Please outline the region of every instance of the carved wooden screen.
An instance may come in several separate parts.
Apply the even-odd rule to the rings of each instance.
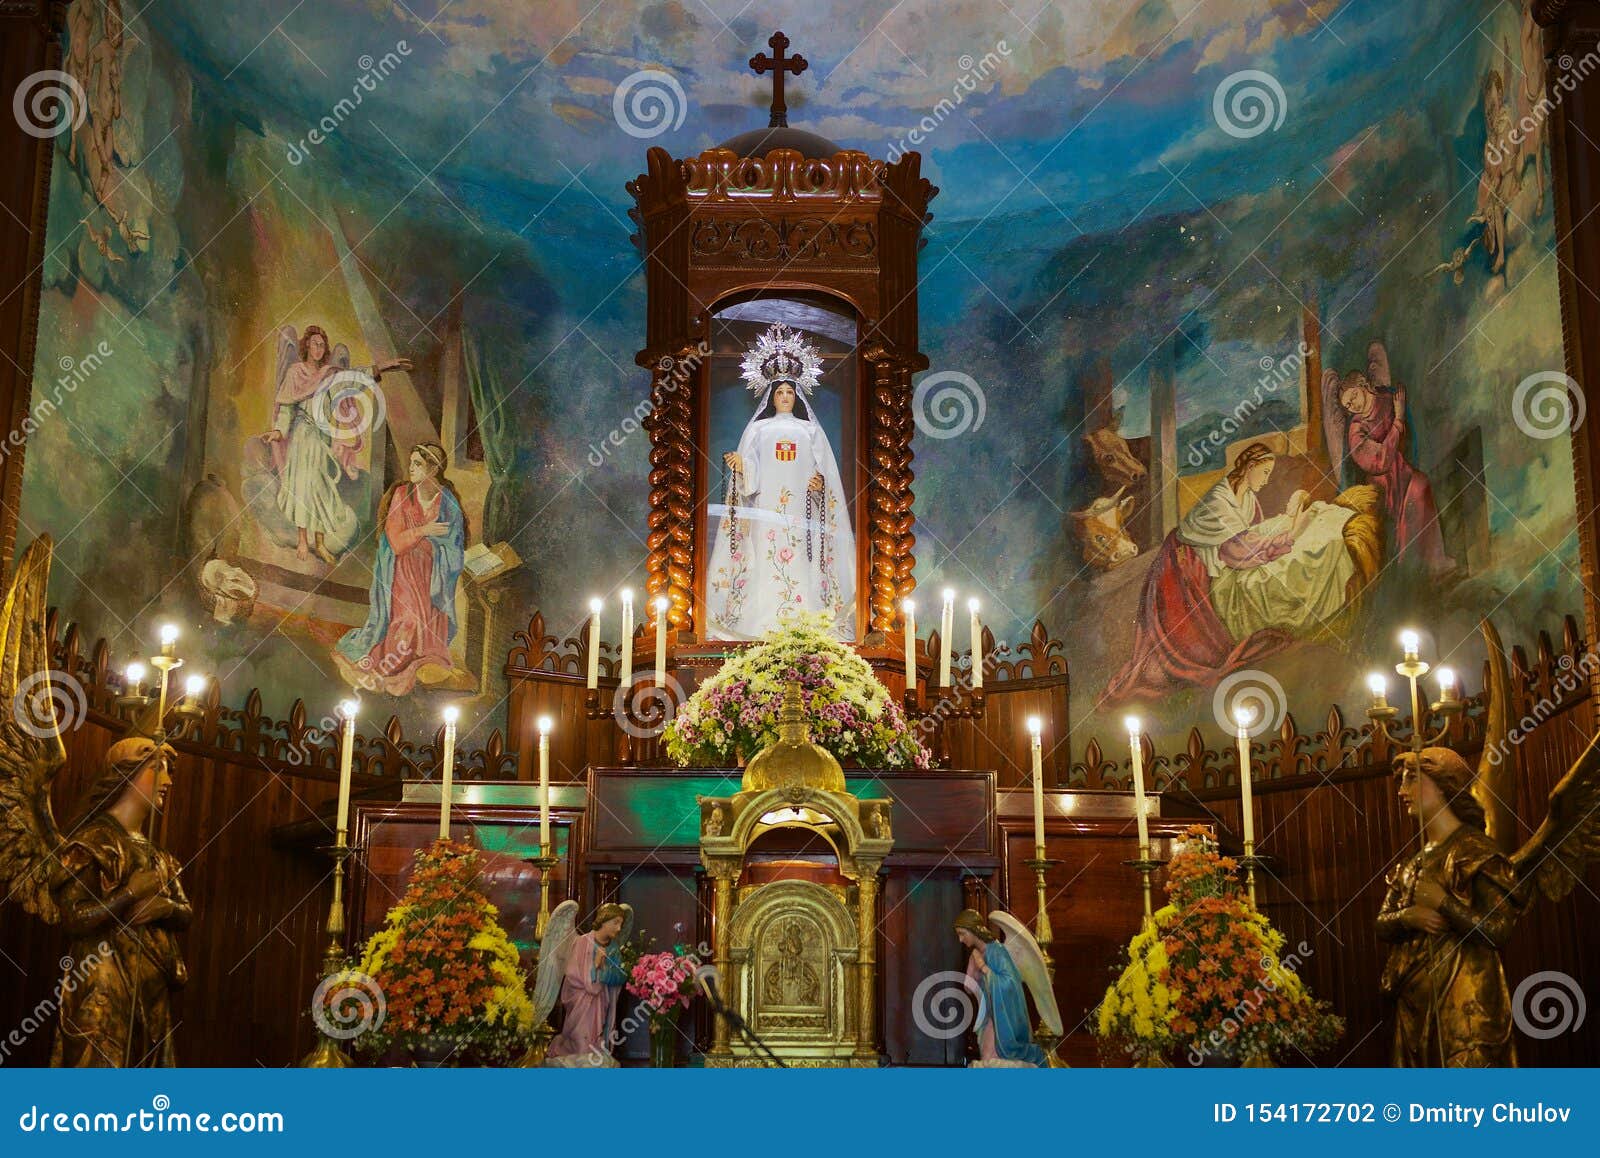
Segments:
[[[707,469],[713,314],[730,306],[773,297],[849,308],[857,320],[854,456],[855,464],[853,529],[858,541],[858,638],[898,627],[901,601],[913,588],[911,375],[928,364],[917,348],[917,250],[935,188],[920,175],[920,157],[912,152],[891,164],[848,149],[817,159],[780,147],[757,159],[718,148],[681,161],[654,147],[647,154],[647,172],[629,184],[646,265],[647,341],[635,360],[651,371],[648,613],[653,624],[655,597],[667,596],[674,643],[709,637],[702,612],[708,546],[704,495],[720,472]]]

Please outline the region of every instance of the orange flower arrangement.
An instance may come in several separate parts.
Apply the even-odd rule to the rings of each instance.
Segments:
[[[462,842],[439,840],[415,853],[415,866],[403,897],[386,915],[385,927],[368,940],[358,970],[366,979],[350,974],[350,984],[377,990],[385,1014],[353,1043],[362,1053],[381,1054],[394,1047],[464,1052],[488,1060],[509,1059],[526,1046],[534,1018],[516,950],[498,922],[498,912],[479,886],[480,860],[476,849]]]
[[[1183,1052],[1191,1065],[1214,1059],[1260,1065],[1290,1051],[1309,1053],[1333,1043],[1343,1032],[1343,1022],[1306,990],[1295,970],[1313,950],[1303,941],[1294,953],[1284,955],[1285,938],[1242,895],[1237,878],[1238,862],[1219,854],[1206,828],[1193,825],[1168,867],[1168,905],[1159,910],[1129,944],[1125,961],[1100,1006],[1095,1033],[1106,1043],[1143,1064],[1161,1064],[1175,1052]]]

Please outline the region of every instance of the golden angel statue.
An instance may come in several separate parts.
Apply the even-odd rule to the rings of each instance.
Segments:
[[[1478,774],[1456,752],[1433,746],[1395,759],[1399,798],[1422,827],[1423,847],[1391,872],[1377,924],[1378,936],[1391,945],[1381,987],[1397,1009],[1391,1059],[1395,1066],[1515,1066],[1512,1001],[1499,954],[1536,892],[1550,899],[1563,898],[1600,854],[1600,735],[1596,736],[1551,792],[1547,816],[1528,842],[1515,849],[1515,786],[1506,742],[1508,671],[1498,636],[1487,621],[1482,624],[1490,655],[1489,713]]]
[[[1042,1067],[1050,1064],[1044,1052],[1034,1040],[1024,988],[1032,995],[1042,1027],[1057,1040],[1062,1034],[1062,1022],[1043,952],[1027,928],[1009,913],[999,910],[990,913],[987,923],[977,910],[964,909],[953,923],[960,943],[968,950],[967,985],[980,999],[975,1029],[978,1035],[979,1059],[974,1065],[988,1067]],[[997,936],[995,929],[1003,930],[1004,940]]]
[[[620,953],[633,927],[633,910],[628,904],[602,904],[595,913],[589,933],[577,934],[578,902],[570,900],[562,902],[550,915],[540,949],[534,996],[535,1025],[543,1025],[559,998],[564,1012],[562,1030],[551,1040],[546,1056],[546,1065],[568,1068],[617,1066],[611,1050],[616,1043],[612,1027],[622,987],[627,979]]]
[[[191,921],[191,908],[179,882],[179,862],[142,835],[149,815],[163,805],[172,782],[167,765],[173,750],[144,736],[129,736],[112,745],[76,819],[58,828],[50,803],[51,786],[66,757],[53,711],[28,709],[50,703],[48,648],[44,632],[45,597],[52,549],[50,538],[41,536],[23,553],[0,615],[0,693],[13,708],[0,718],[0,889],[47,922],[62,925],[71,939],[60,990],[59,1024],[51,1064],[72,1067],[146,1067],[174,1065],[170,995],[187,981],[175,936]]]

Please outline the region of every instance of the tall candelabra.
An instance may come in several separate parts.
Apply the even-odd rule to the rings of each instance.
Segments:
[[[341,721],[340,773],[335,842],[326,850],[334,862],[332,895],[325,927],[329,940],[323,956],[323,978],[313,999],[313,1011],[318,1033],[318,1043],[301,1063],[304,1068],[345,1068],[351,1064],[349,1056],[328,1030],[328,1015],[315,1007],[330,986],[330,981],[345,969],[346,957],[343,942],[346,929],[344,886],[347,862],[354,851],[347,841],[347,826],[352,770],[352,756],[358,703],[346,700],[339,707]]]
[[[1419,682],[1433,668],[1419,657],[1419,638],[1417,632],[1408,630],[1400,634],[1403,658],[1395,667],[1396,673],[1408,681],[1411,713],[1411,728],[1408,744],[1411,755],[1420,754],[1424,747],[1438,744],[1448,736],[1451,718],[1462,712],[1464,705],[1457,692],[1454,672],[1443,666],[1437,670],[1441,699],[1428,705],[1429,711],[1444,716],[1444,722],[1434,735],[1425,736],[1426,718],[1422,709],[1423,702]],[[1403,746],[1389,727],[1398,719],[1399,709],[1389,704],[1386,697],[1387,681],[1379,672],[1368,675],[1368,686],[1373,698],[1366,713],[1376,729],[1398,748]]]
[[[130,663],[124,671],[123,693],[115,698],[114,705],[131,721],[134,728],[146,735],[158,746],[183,736],[191,724],[198,722],[204,714],[197,699],[205,688],[206,678],[194,673],[185,680],[184,694],[169,707],[171,674],[185,662],[176,655],[177,627],[167,623],[160,628],[160,653],[148,659],[149,665],[159,673],[153,694],[145,689],[146,666],[139,662]],[[152,808],[147,822],[152,835],[157,821],[157,810]],[[169,717],[177,717],[169,731]]]
[[[538,855],[524,859],[538,869],[540,884],[540,899],[534,934],[536,945],[532,973],[537,977],[550,915],[550,896],[553,871],[559,863],[559,857],[555,855],[551,837],[550,808],[550,733],[554,722],[548,717],[538,718],[539,848]],[[534,1030],[531,1043],[520,1063],[524,1067],[538,1067],[543,1065],[554,1032],[546,1017]]]

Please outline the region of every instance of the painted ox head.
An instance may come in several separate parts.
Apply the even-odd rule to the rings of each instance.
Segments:
[[[1113,413],[1107,425],[1085,436],[1085,443],[1097,470],[1107,485],[1120,488],[1130,487],[1147,477],[1147,469],[1133,454],[1126,439],[1119,432],[1121,414],[1120,410]]]
[[[1098,570],[1108,570],[1126,562],[1138,555],[1138,547],[1122,528],[1134,500],[1133,496],[1122,497],[1124,486],[1113,495],[1096,499],[1084,510],[1071,513],[1074,530],[1079,542],[1085,564]]]

